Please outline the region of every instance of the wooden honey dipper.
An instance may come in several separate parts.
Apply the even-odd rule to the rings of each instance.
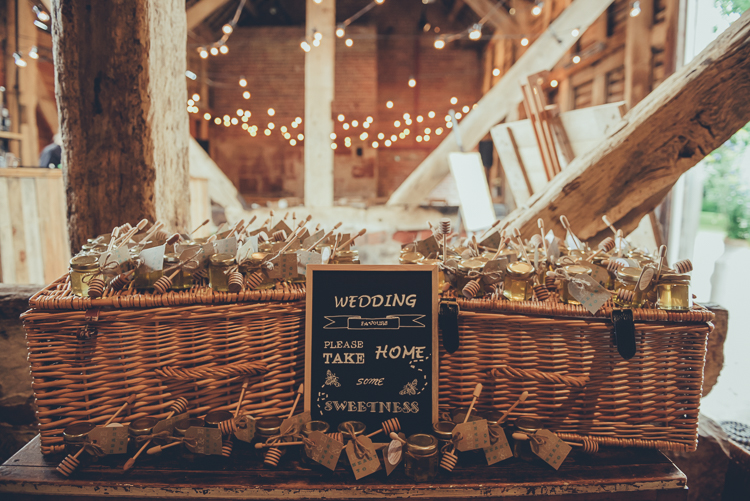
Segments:
[[[502,220],[496,220],[488,229],[483,232],[479,238],[480,241],[484,239],[488,234],[502,222]]]
[[[529,394],[528,391],[524,391],[513,405],[503,413],[499,419],[498,418],[497,424],[500,424],[506,421],[509,415],[519,404],[523,403],[527,399]]]
[[[59,473],[67,477],[75,471],[80,464],[80,460],[78,458],[85,449],[85,445],[74,455],[70,454],[60,463],[56,469]],[[104,425],[105,427],[112,423],[115,418],[129,405],[135,400],[136,395],[132,394],[112,416],[107,421]]]
[[[506,237],[506,233],[503,229],[500,234],[500,236],[501,242],[491,260],[493,261],[497,259],[502,251],[510,243],[510,239]]]
[[[446,260],[447,248],[447,238],[451,231],[451,220],[448,218],[442,218],[439,223],[439,232],[442,237],[442,260],[444,264]]]
[[[237,425],[235,420],[239,415],[240,410],[242,405],[249,382],[246,379],[242,384],[240,396],[236,406],[233,414],[234,418],[223,421],[219,423],[218,427],[221,432],[223,436],[230,436],[237,431]]]
[[[106,283],[104,279],[101,275],[97,275],[91,279],[89,283],[88,294],[90,298],[96,299],[100,298],[103,294],[106,287]]]
[[[602,253],[607,253],[613,250],[616,245],[615,240],[611,237],[605,237],[598,245],[598,250],[586,258],[586,262],[587,261],[591,262],[596,256]]]
[[[149,221],[146,219],[142,219],[136,226],[132,228],[122,236],[118,238],[116,244],[112,247],[119,247],[128,243],[134,235],[143,230],[147,225]]]
[[[371,438],[379,433],[383,432],[387,435],[390,435],[392,433],[401,431],[401,427],[398,418],[391,418],[381,423],[381,428],[365,436]]]
[[[532,287],[535,297],[536,295],[537,300],[542,302],[546,301],[550,298],[551,294],[545,280],[545,284],[537,284]]]
[[[272,444],[265,454],[264,459],[264,463],[270,466],[275,467],[277,466],[281,458],[282,454],[281,450],[275,446],[279,444]],[[296,396],[295,401],[286,419],[290,419],[294,414],[297,405],[301,397],[304,392],[304,384],[300,384]]]
[[[333,252],[334,253],[339,251],[339,249],[346,247],[346,246],[354,243],[355,239],[365,234],[366,233],[366,229],[362,229],[355,235],[345,242],[338,245]]]
[[[287,238],[287,236],[286,232],[282,229],[277,231],[273,233],[271,239],[275,242],[285,242]]]
[[[529,257],[522,239],[521,234],[518,228],[513,228],[513,234],[516,239],[518,244],[520,247],[525,260],[529,265],[533,266],[533,264]]]
[[[244,275],[235,269],[230,271],[228,275],[228,291],[231,293],[238,293],[242,291],[245,282]]]
[[[561,214],[560,221],[566,231],[570,234],[577,249],[581,250],[580,240],[574,233],[566,216]]]
[[[171,419],[174,415],[183,413],[186,411],[189,404],[188,400],[183,397],[178,397],[170,406],[170,411],[165,419]],[[137,459],[148,446],[151,442],[150,438],[141,447],[132,458],[127,461],[123,467],[124,472],[131,469]],[[181,441],[163,446],[156,446],[148,450],[147,454],[151,455],[159,452],[174,445],[182,443]]]
[[[403,439],[395,432],[391,432],[389,435],[389,436],[392,440],[397,441],[404,445],[408,444],[407,443],[407,441]]]
[[[180,263],[167,271],[175,270],[170,276],[164,275],[155,281],[153,285],[155,292],[162,294],[166,293],[172,286],[174,277],[181,272],[186,264],[196,259],[202,250],[199,246],[194,248],[189,248],[183,251],[180,255]]]
[[[448,471],[452,471],[456,465],[458,460],[457,456],[455,455],[456,445],[454,444],[450,451],[444,453],[439,466]],[[469,418],[477,399],[480,395],[482,390],[482,384],[478,383],[473,391],[473,397],[470,405],[463,422],[464,423],[468,422]]]
[[[210,222],[210,219],[207,219],[205,220],[193,230],[189,233],[188,234],[188,235],[192,235],[193,234],[206,225]]]
[[[479,279],[469,281],[463,288],[462,291],[463,296],[469,299],[473,299],[479,292],[481,288],[479,281]]]
[[[690,273],[693,269],[692,263],[690,259],[686,259],[675,262],[672,267],[677,271],[682,274]]]
[[[306,252],[308,252],[312,251],[322,242],[330,237],[335,231],[337,229],[344,223],[340,222],[333,227],[331,231],[330,231],[317,241],[308,248],[307,247]]]
[[[537,225],[540,230],[540,234],[542,238],[542,241],[544,249],[545,255],[547,255],[548,251],[547,243],[546,240],[544,232],[544,222],[542,218],[538,218],[537,223]]]
[[[136,270],[137,266],[127,272],[118,274],[110,283],[110,288],[114,291],[118,291],[124,288],[130,282],[130,278]]]

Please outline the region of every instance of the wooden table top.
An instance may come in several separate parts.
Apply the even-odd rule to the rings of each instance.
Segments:
[[[442,471],[433,483],[414,484],[404,474],[401,466],[388,477],[381,470],[357,482],[349,470],[338,469],[334,473],[301,468],[295,460],[282,458],[283,469],[269,470],[253,457],[254,452],[235,443],[234,457],[206,456],[201,463],[182,463],[179,457],[165,458],[142,456],[132,471],[123,472],[122,466],[129,456],[110,456],[98,463],[83,465],[69,479],[64,478],[54,470],[62,457],[42,457],[38,436],[0,467],[0,499],[35,499],[51,494],[57,499],[125,498],[130,499],[262,499],[266,500],[414,498],[465,499],[483,497],[500,497],[506,500],[554,499],[597,500],[637,499],[642,500],[687,500],[686,476],[660,452],[652,450],[606,448],[593,455],[574,450],[557,472],[545,464],[530,464],[512,458],[492,466],[469,464],[465,456],[460,459],[458,467],[450,475]]]

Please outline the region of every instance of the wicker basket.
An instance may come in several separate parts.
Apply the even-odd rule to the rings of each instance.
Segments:
[[[479,410],[506,410],[524,390],[529,392],[529,398],[511,414],[510,421],[521,415],[536,417],[564,439],[594,448],[598,445],[625,446],[691,451],[697,447],[697,429],[707,338],[712,328],[713,313],[700,307],[686,313],[670,313],[660,310],[634,309],[637,351],[633,358],[625,361],[619,354],[613,340],[610,303],[592,317],[583,307],[547,302],[511,302],[495,300],[458,300],[460,311],[459,320],[460,348],[454,354],[440,353],[440,404],[449,407],[468,407],[474,385],[480,381],[485,387],[477,406]]]
[[[34,393],[37,403],[43,454],[62,450],[62,431],[67,424],[82,420],[102,423],[134,392],[138,397],[118,421],[125,423],[143,416],[166,417],[170,403],[179,396],[189,399],[191,415],[203,415],[209,410],[234,410],[244,379],[250,382],[242,409],[254,416],[287,414],[294,402],[295,390],[304,378],[304,289],[300,287],[234,294],[216,293],[204,287],[158,295],[122,292],[96,300],[77,298],[70,293],[67,277],[63,277],[30,299],[31,309],[22,316],[26,330]]]

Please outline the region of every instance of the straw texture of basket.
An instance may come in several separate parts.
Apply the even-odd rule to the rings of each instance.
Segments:
[[[478,411],[505,410],[526,390],[530,396],[510,414],[510,421],[521,415],[539,418],[544,426],[566,440],[591,444],[691,451],[697,447],[697,429],[707,338],[712,328],[713,313],[700,307],[685,313],[670,313],[660,310],[634,309],[636,355],[627,361],[619,355],[613,336],[613,326],[610,320],[611,304],[606,305],[593,317],[583,307],[537,301],[515,302],[481,299],[471,300],[458,299],[460,347],[453,355],[441,350],[440,369],[440,404],[449,408],[468,406],[475,384],[481,381],[484,390],[477,404]]]
[[[134,392],[138,397],[117,420],[123,424],[144,416],[166,417],[171,403],[180,396],[188,399],[190,415],[199,416],[210,410],[235,410],[243,380],[249,383],[242,409],[254,416],[287,414],[293,405],[296,389],[304,378],[304,288],[296,286],[283,289],[224,295],[199,286],[184,292],[171,292],[163,295],[122,292],[97,300],[76,298],[70,294],[67,279],[63,277],[33,297],[30,310],[23,315],[44,454],[59,452],[63,446],[62,429],[74,421],[88,421],[101,424]]]

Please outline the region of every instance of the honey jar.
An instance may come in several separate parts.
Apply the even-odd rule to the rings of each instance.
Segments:
[[[259,418],[256,422],[256,432],[253,444],[254,443],[264,443],[270,438],[281,434],[280,428],[282,423],[282,419],[274,416],[275,417],[265,417]],[[254,449],[256,456],[262,461],[266,454],[267,448],[261,449]],[[287,447],[280,447],[278,449],[283,456],[286,452]]]
[[[73,257],[70,261],[70,278],[71,290],[75,295],[83,297],[89,297],[88,292],[90,282],[99,272],[99,255],[80,255]]]
[[[569,291],[569,280],[563,278],[560,282],[558,290],[561,301],[566,304],[577,305],[582,304],[572,296]],[[575,264],[573,265],[567,265],[562,268],[568,274],[573,276],[578,275],[591,275],[592,269],[584,264]]]
[[[662,273],[656,286],[656,307],[664,310],[685,312],[690,310],[692,305],[692,296],[690,290],[690,275],[677,273]]]
[[[185,435],[188,429],[192,427],[198,427],[202,428],[205,424],[203,419],[195,418],[186,418],[175,423],[173,431],[173,435],[178,438],[184,438]],[[181,457],[185,460],[191,462],[195,461],[199,455],[190,451],[184,443],[179,448]]]
[[[438,440],[438,446],[440,449],[452,441],[452,431],[456,424],[451,421],[438,421],[433,424],[433,434]]]
[[[417,264],[424,260],[424,256],[419,252],[415,252],[409,251],[411,252],[402,252],[399,258],[399,264]]]
[[[223,253],[225,254],[216,254],[211,256],[209,267],[209,286],[214,290],[220,292],[228,292],[228,277],[230,268],[236,264],[235,257],[233,254]]]
[[[312,420],[314,421],[309,421],[303,424],[300,430],[301,435],[305,438],[309,438],[310,434],[316,431],[324,434],[328,433],[330,426],[327,422],[320,420]],[[306,444],[302,450],[300,456],[301,461],[308,465],[315,463],[310,457],[311,449]]]
[[[131,421],[128,427],[128,434],[129,438],[128,447],[128,452],[132,454],[139,450],[143,444],[137,441],[137,437],[140,436],[151,435],[153,431],[153,427],[159,422],[159,419],[152,417],[144,417]],[[164,441],[158,442],[154,440],[154,445],[162,445]]]
[[[366,430],[366,425],[359,421],[346,421],[338,424],[337,430],[343,434],[344,443],[346,443],[352,438],[347,430],[347,423],[351,425],[354,431],[354,436],[360,436],[364,434]],[[338,461],[343,464],[349,464],[348,456],[344,453],[342,453]]]
[[[184,267],[172,278],[172,290],[180,290],[189,289],[192,285],[192,271]],[[166,270],[180,263],[179,255],[175,253],[169,253],[164,255],[164,263],[163,268]],[[167,272],[170,277],[174,271],[174,270]]]
[[[258,252],[263,253],[269,253],[273,252],[273,243],[269,241],[261,243],[258,244]]]
[[[640,308],[646,300],[644,291],[638,290],[636,286],[642,272],[641,268],[633,267],[623,267],[616,271],[616,291],[623,289],[633,292],[632,299],[627,301],[619,299],[618,296],[613,296],[613,301],[615,305],[625,308]]]
[[[89,431],[90,432],[97,426],[90,422],[75,422],[65,427],[63,431],[63,438],[66,454],[77,453],[87,440]]]
[[[474,257],[461,260],[458,265],[458,271],[456,279],[457,281],[456,288],[460,292],[468,282],[476,278],[475,274],[481,273],[485,265],[489,261],[485,258],[480,256],[481,257]],[[477,297],[483,295],[483,291],[480,287],[480,291],[476,295]]]
[[[339,250],[331,259],[331,264],[360,264],[360,262],[358,250]]]
[[[433,480],[437,475],[439,461],[438,448],[438,441],[434,436],[427,434],[413,434],[407,438],[406,449],[404,456],[406,476],[415,482],[427,482]]]
[[[532,452],[530,440],[520,440],[514,438],[513,445],[513,456],[527,462],[534,462],[538,457]],[[529,435],[533,435],[543,427],[539,420],[529,417],[523,416],[516,419],[515,424],[516,431]]]
[[[511,301],[527,301],[532,298],[534,277],[534,267],[530,264],[525,262],[517,261],[507,265],[506,273],[505,277],[503,295]]]

